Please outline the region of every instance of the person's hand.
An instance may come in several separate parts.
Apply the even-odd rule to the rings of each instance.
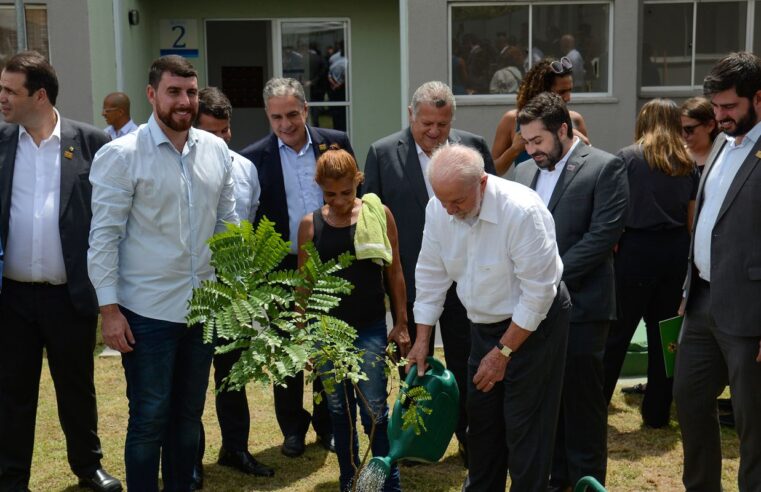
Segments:
[[[686,301],[687,301],[686,297],[683,297],[682,299],[679,307],[677,313],[680,317],[685,315],[686,307]]]
[[[757,362],[761,363],[761,341],[759,341],[759,352],[756,358],[756,362]]]
[[[504,379],[505,372],[509,359],[502,355],[496,347],[482,358],[477,371],[473,379],[473,382],[477,390],[484,392],[490,392],[496,383]]]
[[[104,343],[109,347],[122,353],[127,353],[133,351],[131,344],[136,343],[129,325],[123,314],[117,308],[109,311],[102,311],[102,331]]]
[[[519,154],[525,150],[525,143],[521,136],[521,132],[517,131],[514,136],[511,143],[511,150]]]
[[[406,357],[410,350],[411,343],[406,322],[402,323],[396,323],[388,336],[388,341],[391,342],[391,341],[395,342],[400,352],[400,357]]]
[[[427,364],[426,359],[428,355],[428,340],[423,340],[422,338],[418,338],[415,343],[409,351],[407,355],[407,364],[405,368],[405,373],[409,373],[412,365],[416,364],[417,368],[418,376],[422,377],[424,375],[427,368]]]
[[[582,133],[578,129],[574,128],[573,130],[573,134],[579,138],[586,145],[590,145],[590,141],[587,136]]]

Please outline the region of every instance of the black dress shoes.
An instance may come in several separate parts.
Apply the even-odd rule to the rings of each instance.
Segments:
[[[332,433],[324,433],[322,434],[318,434],[317,438],[317,442],[325,449],[330,452],[336,453],[335,445],[335,441]]]
[[[300,456],[304,453],[305,449],[305,440],[304,436],[295,435],[291,435],[285,437],[283,444],[281,448],[281,453],[286,456],[292,458]]]
[[[89,477],[80,477],[79,483],[80,487],[87,488],[99,492],[119,492],[123,490],[120,481],[109,474],[101,468],[97,470]]]
[[[193,491],[202,490],[204,481],[204,472],[202,462],[197,462],[194,467],[191,479],[190,490]]]
[[[218,460],[218,464],[224,466],[234,468],[246,474],[262,477],[273,477],[275,473],[273,469],[263,464],[257,460],[247,451],[231,451],[221,448]]]

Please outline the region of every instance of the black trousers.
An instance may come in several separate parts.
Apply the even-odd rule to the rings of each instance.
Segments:
[[[67,287],[17,282],[3,278],[3,289],[0,298],[0,491],[26,489],[29,482],[35,434],[35,426],[43,353],[45,349],[55,389],[59,418],[66,440],[69,465],[77,476],[89,476],[99,468],[102,455],[100,442],[97,433],[97,409],[93,376],[95,336],[97,317],[80,315],[72,305]]]
[[[607,468],[607,405],[603,392],[604,375],[603,370],[603,355],[610,321],[582,323],[570,323],[561,403],[552,468],[552,483],[560,485],[574,485],[582,476],[592,475],[604,485]]]
[[[468,391],[468,415],[469,471],[465,489],[468,492],[504,491],[508,470],[511,478],[511,490],[545,492],[548,486],[555,432],[561,395],[570,310],[570,298],[563,283],[545,319],[512,356],[507,366],[504,380],[495,384],[490,392],[477,391],[472,381],[482,357],[493,349],[509,325],[510,320],[492,324],[472,324],[472,348],[469,360]]]
[[[303,401],[304,395],[304,376],[302,372],[291,378],[286,378],[284,386],[275,386],[273,390],[276,417],[283,436],[301,436],[305,435],[311,423],[316,433],[320,435],[332,432],[332,426],[326,400],[322,398],[320,403],[314,403],[312,415],[304,407]],[[288,254],[281,264],[279,268],[297,269],[297,255]],[[316,378],[312,385],[313,394],[323,393],[323,385],[320,378]]]
[[[648,351],[648,382],[641,409],[644,424],[653,427],[661,427],[668,424],[672,399],[673,378],[666,378],[659,328],[660,321],[676,316],[682,296],[682,286],[686,273],[687,260],[690,237],[685,227],[663,231],[647,231],[627,230],[621,237],[615,261],[617,304],[619,313],[618,320],[612,323],[604,357],[606,401],[610,402],[631,340],[640,320],[644,318],[647,329]]]
[[[468,358],[471,346],[470,329],[470,322],[467,316],[467,312],[457,296],[454,283],[447,293],[444,309],[439,320],[444,351],[446,366],[453,374],[460,390],[460,401],[458,421],[455,431],[458,441],[464,444],[467,442],[467,421]],[[408,329],[413,345],[416,337],[416,325],[413,312],[414,302],[408,302],[407,308],[408,322]],[[430,338],[429,353],[434,354],[435,326]],[[403,381],[406,377],[404,368],[400,368],[400,376]]]
[[[231,452],[247,451],[250,426],[250,414],[245,390],[231,391],[225,390],[219,391],[224,379],[229,375],[232,367],[240,357],[241,351],[237,350],[219,355],[215,353],[213,358],[215,389],[215,403],[217,416],[222,436],[222,447]],[[202,422],[200,430],[200,437],[198,462],[201,463],[205,452],[205,430]]]
[[[686,491],[720,492],[722,471],[721,437],[716,399],[729,384],[731,393],[735,426],[739,440],[740,463],[737,482],[740,491],[761,491],[761,379],[761,364],[756,362],[761,336],[738,336],[730,334],[732,327],[718,325],[710,310],[711,287],[705,282],[694,278],[678,345],[674,382],[674,394],[684,453],[683,483]]]

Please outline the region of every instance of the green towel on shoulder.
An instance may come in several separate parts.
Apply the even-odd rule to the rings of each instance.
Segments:
[[[392,251],[387,232],[387,226],[385,209],[379,197],[372,193],[367,193],[362,198],[362,205],[355,231],[354,243],[357,260],[370,259],[381,265],[390,265],[392,261]]]

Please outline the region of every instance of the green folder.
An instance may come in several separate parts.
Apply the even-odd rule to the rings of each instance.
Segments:
[[[659,328],[666,373],[666,376],[670,378],[673,377],[679,333],[683,322],[683,316],[678,316],[673,318],[667,319],[659,322]]]

